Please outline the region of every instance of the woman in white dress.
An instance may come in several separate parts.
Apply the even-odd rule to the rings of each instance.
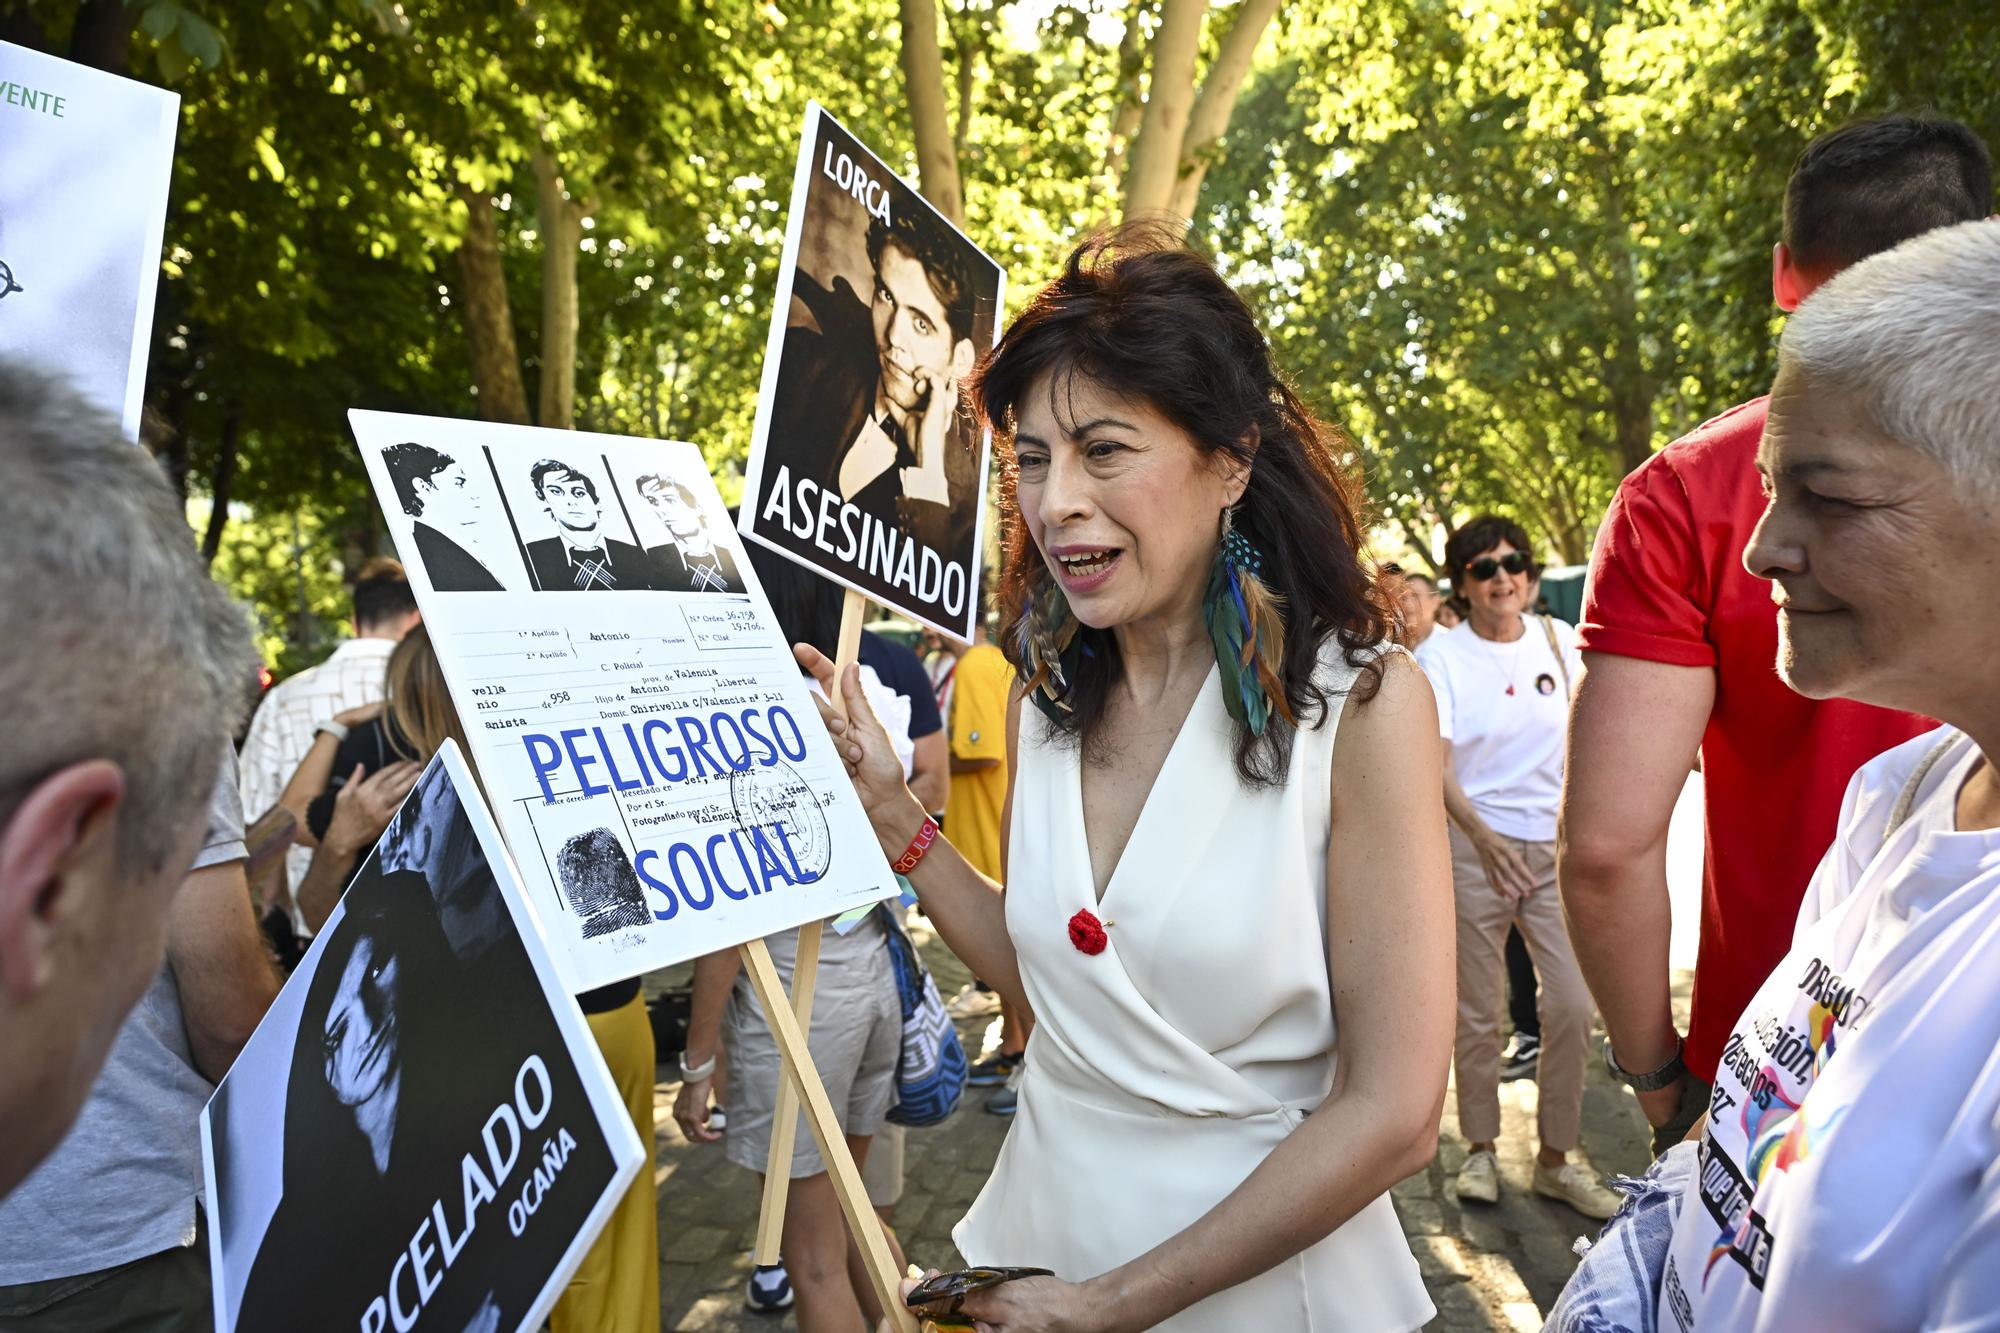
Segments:
[[[954,1236],[967,1260],[1055,1270],[967,1297],[963,1311],[998,1333],[1163,1328],[1179,1333],[1414,1329],[1434,1313],[1385,1191],[1432,1159],[1452,1034],[1453,927],[1434,701],[1420,671],[1386,642],[1388,604],[1361,563],[1350,492],[1316,423],[1276,374],[1251,313],[1206,262],[1174,241],[1130,231],[1088,243],[1013,324],[974,392],[1009,447],[1005,644],[1034,706],[1012,710],[1006,897],[933,834],[858,689],[809,648],[799,657],[854,710],[852,725],[826,714],[886,854],[908,870],[930,919],[971,970],[1037,1015],[1015,1125],[986,1188]]]

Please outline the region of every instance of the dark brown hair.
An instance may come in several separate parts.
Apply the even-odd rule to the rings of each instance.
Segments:
[[[1488,513],[1477,516],[1454,531],[1447,539],[1445,551],[1446,568],[1455,594],[1462,596],[1468,580],[1467,569],[1476,559],[1506,542],[1529,560],[1528,575],[1538,577],[1541,570],[1540,562],[1535,558],[1533,545],[1526,531],[1519,523],[1502,515]]]
[[[1294,715],[1314,726],[1324,723],[1328,696],[1315,680],[1321,646],[1330,636],[1361,675],[1354,688],[1364,700],[1379,688],[1382,669],[1372,649],[1389,633],[1388,600],[1360,559],[1359,482],[1337,465],[1327,445],[1338,433],[1318,422],[1273,367],[1269,346],[1247,305],[1173,227],[1138,223],[1095,236],[1073,251],[1063,271],[1018,315],[972,385],[973,400],[994,430],[1002,461],[1005,562],[1001,584],[1003,648],[1025,678],[1022,624],[1034,601],[1051,593],[1054,583],[1018,509],[1012,435],[1024,395],[1046,379],[1050,393],[1074,375],[1145,402],[1188,434],[1204,455],[1224,454],[1249,467],[1248,482],[1233,523],[1264,556],[1264,583],[1281,598],[1286,634],[1278,672]],[[1087,744],[1122,668],[1113,634],[1080,626],[1085,651],[1072,675],[1066,729]],[[1241,781],[1253,787],[1283,783],[1288,769],[1293,729],[1274,714],[1260,739],[1237,723],[1236,766]]]
[[[1958,121],[1932,116],[1888,115],[1848,123],[1813,140],[1801,154],[1788,181],[1784,202],[1783,237],[1796,263],[1809,273],[1825,274],[1843,268],[1934,229],[1987,217],[1992,206],[1992,175],[1989,151],[1976,133]]]

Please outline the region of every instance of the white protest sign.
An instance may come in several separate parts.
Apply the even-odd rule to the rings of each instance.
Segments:
[[[594,987],[894,896],[896,884],[732,530],[698,448],[689,444],[357,411],[350,421],[406,565],[487,796],[534,900],[579,989]]]
[[[91,402],[121,419],[128,437],[137,440],[172,161],[179,99],[177,94],[0,41],[0,357],[63,375]]]
[[[370,1333],[538,1329],[632,1180],[651,1164],[588,1025],[568,991],[455,742],[445,742],[206,1107],[201,1120],[216,1328],[252,1331],[323,1327]]]
[[[990,440],[971,410],[964,382],[983,352],[998,341],[1005,272],[815,102],[807,109],[739,522],[744,536],[955,639],[975,638]]]

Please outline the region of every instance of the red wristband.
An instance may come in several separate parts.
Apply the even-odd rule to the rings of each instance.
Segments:
[[[939,827],[935,820],[927,816],[917,833],[903,853],[892,863],[891,868],[895,873],[907,876],[919,863],[939,834]]]

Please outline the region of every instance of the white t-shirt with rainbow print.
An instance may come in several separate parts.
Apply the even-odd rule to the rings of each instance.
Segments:
[[[1720,1330],[2000,1329],[2000,831],[1956,831],[1955,798],[1981,756],[1968,737],[1946,728],[1901,745],[1865,765],[1849,784],[1836,834],[1802,905],[1793,946],[1736,1024],[1722,1055],[1697,1172],[1681,1199],[1657,1312],[1662,1333]]]

